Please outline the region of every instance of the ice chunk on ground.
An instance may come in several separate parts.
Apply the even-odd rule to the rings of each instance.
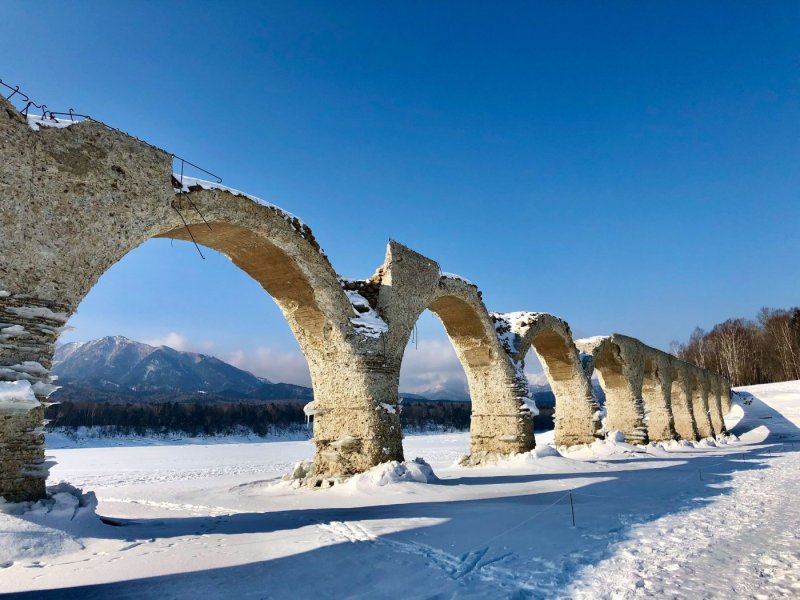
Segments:
[[[402,462],[392,461],[378,465],[363,473],[355,475],[341,486],[347,489],[363,490],[395,484],[408,482],[425,483],[432,483],[438,480],[430,465],[421,458],[415,458],[414,460]]]
[[[30,513],[41,515],[47,514],[72,520],[79,513],[94,513],[97,506],[97,499],[93,491],[84,494],[83,490],[65,482],[61,482],[55,485],[47,487],[47,495],[45,499],[34,502],[8,502],[0,496],[0,513],[18,515]]]

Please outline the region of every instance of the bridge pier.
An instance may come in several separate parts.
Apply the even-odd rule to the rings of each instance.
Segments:
[[[689,366],[683,363],[679,363],[676,359],[672,359],[671,407],[674,421],[674,427],[679,438],[690,441],[694,441],[699,439],[692,408],[692,401],[691,380],[688,372]]]
[[[315,473],[321,477],[347,476],[364,471],[380,463],[392,460],[403,461],[403,456],[398,397],[399,365],[385,363],[382,356],[368,355],[352,357],[331,357],[319,365],[310,360],[314,391],[314,400],[307,408],[307,413],[313,416],[315,451],[314,463]]]
[[[672,372],[668,357],[659,353],[646,359],[645,358],[642,389],[642,396],[644,403],[646,418],[648,438],[651,442],[674,440],[677,436],[675,429],[671,403]]]
[[[32,500],[44,497],[47,468],[45,462],[43,425],[45,404],[48,397],[55,389],[48,375],[56,340],[66,319],[62,305],[38,300],[26,294],[13,294],[7,290],[0,290],[0,496],[9,501]]]
[[[710,373],[705,373],[709,384],[708,401],[711,423],[716,435],[723,435],[727,433],[724,423],[721,404],[721,384],[720,379],[717,375]]]
[[[724,418],[730,411],[732,407],[732,393],[730,384],[724,377],[720,376],[721,392],[721,410]]]
[[[700,438],[715,437],[715,433],[711,421],[709,414],[708,397],[708,387],[703,372],[696,368],[692,368],[692,401],[691,405],[697,431]]]

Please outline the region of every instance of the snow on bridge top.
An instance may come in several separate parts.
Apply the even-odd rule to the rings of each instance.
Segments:
[[[175,189],[182,193],[189,193],[193,191],[204,190],[215,190],[227,192],[235,196],[243,197],[270,209],[280,216],[288,223],[304,238],[316,244],[316,241],[309,226],[303,222],[300,218],[276,205],[260,198],[237,189],[218,183],[178,174],[174,173],[173,177],[179,183],[181,187]],[[319,246],[319,251],[324,257],[326,255],[323,249]]]

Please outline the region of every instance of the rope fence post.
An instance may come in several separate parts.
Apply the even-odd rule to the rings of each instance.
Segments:
[[[576,526],[575,515],[573,499],[573,495],[571,491],[569,494],[570,505],[572,518],[572,526],[574,527]]]

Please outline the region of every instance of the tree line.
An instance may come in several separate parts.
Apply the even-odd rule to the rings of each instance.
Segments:
[[[138,436],[178,434],[194,437],[250,433],[262,437],[287,433],[312,432],[307,425],[302,402],[228,403],[208,404],[202,403],[159,402],[116,403],[88,401],[65,401],[49,406],[46,411],[47,430],[72,432],[81,427],[102,428],[105,435],[118,436],[133,435]],[[471,404],[467,402],[427,401],[416,401],[403,404],[400,412],[401,424],[404,432],[413,433],[439,431],[468,431],[470,426]],[[552,428],[552,409],[542,409],[534,422],[537,429]]]
[[[678,358],[723,375],[734,386],[750,385],[800,379],[800,307],[787,309],[762,309],[755,320],[736,318],[716,325],[708,332],[698,327],[691,335],[687,343],[672,342],[672,351]]]

